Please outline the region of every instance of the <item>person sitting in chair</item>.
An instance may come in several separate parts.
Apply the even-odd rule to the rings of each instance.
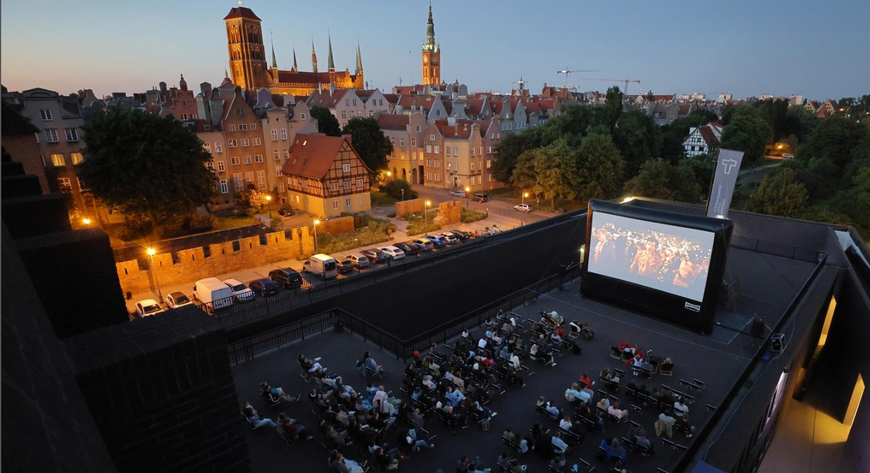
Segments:
[[[614,376],[610,373],[610,369],[609,368],[605,368],[600,374],[600,378],[605,381],[608,381],[619,385],[620,379],[618,376]]]
[[[314,362],[304,357],[301,353],[298,357],[298,361],[303,369],[310,373],[313,373],[318,370],[325,370],[325,368],[321,366],[318,362]]]
[[[295,397],[287,395],[281,387],[273,388],[266,382],[260,382],[261,394],[272,403],[277,403],[282,401],[287,402],[298,402],[300,397],[299,394]]]

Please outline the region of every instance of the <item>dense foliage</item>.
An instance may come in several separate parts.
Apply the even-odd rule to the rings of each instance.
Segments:
[[[351,135],[353,148],[354,148],[362,160],[368,167],[370,171],[370,177],[373,179],[379,171],[386,170],[388,166],[387,156],[392,152],[393,148],[390,140],[386,137],[378,124],[376,119],[371,117],[366,118],[360,117],[354,117],[345,126],[341,133]]]

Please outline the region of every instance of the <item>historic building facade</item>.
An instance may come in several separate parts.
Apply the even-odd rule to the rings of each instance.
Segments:
[[[441,63],[440,58],[441,54],[440,45],[436,43],[434,29],[434,24],[431,5],[430,3],[427,27],[427,32],[426,39],[422,48],[422,85],[441,84]]]
[[[299,71],[294,49],[293,54],[293,67],[289,70],[278,69],[274,45],[272,45],[272,58],[271,67],[267,66],[266,51],[261,26],[261,20],[251,9],[239,6],[231,9],[229,13],[224,19],[226,25],[229,59],[229,71],[232,83],[248,90],[267,88],[275,94],[308,95],[315,91],[334,89],[365,89],[365,84],[360,49],[357,44],[355,73],[351,74],[349,70],[339,71],[335,70],[331,41],[329,40],[328,64],[327,71],[319,73],[313,39],[312,43],[312,72]]]

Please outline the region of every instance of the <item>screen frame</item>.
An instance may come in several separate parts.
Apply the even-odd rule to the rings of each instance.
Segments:
[[[584,258],[582,275],[581,294],[586,297],[601,299],[682,325],[708,333],[713,329],[716,307],[724,273],[733,225],[731,220],[713,218],[659,210],[628,203],[621,204],[592,198],[588,204],[586,236],[587,255],[591,257],[592,220],[596,212],[637,220],[708,232],[714,234],[709,269],[703,299],[700,303],[688,298],[621,279],[589,271],[589,257]]]

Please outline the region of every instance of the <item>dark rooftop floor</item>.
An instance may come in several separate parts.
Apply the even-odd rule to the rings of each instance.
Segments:
[[[556,310],[567,320],[588,321],[597,334],[593,341],[578,339],[584,353],[578,356],[565,352],[555,367],[546,367],[529,360],[523,362],[534,371],[523,388],[507,386],[507,392],[493,399],[489,406],[499,414],[492,420],[490,433],[481,432],[474,427],[458,431],[455,437],[435,419],[427,420],[426,427],[435,435],[436,449],[417,454],[398,468],[403,471],[434,472],[439,468],[451,473],[461,455],[480,456],[485,466],[497,471],[495,458],[505,450],[499,436],[510,425],[517,432],[526,433],[535,421],[555,430],[557,423],[536,412],[534,406],[536,399],[543,395],[565,408],[564,390],[585,371],[597,382],[597,373],[605,367],[624,368],[623,363],[610,357],[610,346],[626,341],[645,351],[653,350],[655,356],[672,358],[676,367],[672,378],[657,374],[650,380],[635,378],[628,372],[623,382],[645,383],[650,390],[663,383],[684,392],[679,379],[703,381],[707,385],[690,406],[690,421],[700,432],[710,417],[704,405],[718,406],[756,350],[749,337],[718,327],[708,336],[578,295],[580,282],[574,281],[565,292],[555,291],[513,311],[535,321],[540,310]],[[298,375],[299,367],[295,359],[300,352],[309,357],[321,356],[323,365],[338,373],[360,393],[365,385],[354,364],[364,351],[370,350],[388,373],[384,386],[398,395],[403,369],[401,361],[349,333],[336,334],[328,332],[235,367],[233,371],[240,400],[250,400],[263,416],[276,418],[281,410],[315,431],[315,439],[288,448],[271,432],[264,430],[250,431],[250,442],[254,471],[263,472],[292,465],[294,471],[328,471],[326,464],[327,453],[315,428],[316,418],[307,399],[275,408],[264,406],[258,392],[259,381],[267,381],[291,394],[306,393],[313,388]],[[725,277],[736,276],[742,280],[742,294],[733,307],[718,309],[717,322],[740,330],[754,316],[758,316],[769,326],[773,326],[812,272],[815,264],[731,248]],[[655,436],[654,423],[660,411],[645,406],[642,413],[630,412],[629,418],[645,427],[657,454],[646,458],[629,452],[627,467],[632,471],[655,471],[656,466],[670,472],[682,454],[665,447]],[[568,457],[568,466],[581,457],[596,466],[596,446],[604,438],[628,436],[630,424],[616,424],[608,420],[603,432],[588,433],[585,443]],[[546,471],[546,463],[533,452],[522,459],[535,472]],[[616,394],[624,408],[638,401],[630,399],[622,389]],[[673,441],[686,446],[694,440],[674,431]],[[346,447],[347,457],[359,461],[370,457]],[[474,335],[482,335],[482,329],[474,328]],[[598,382],[593,389],[603,389]],[[342,307],[352,313],[353,307]]]

